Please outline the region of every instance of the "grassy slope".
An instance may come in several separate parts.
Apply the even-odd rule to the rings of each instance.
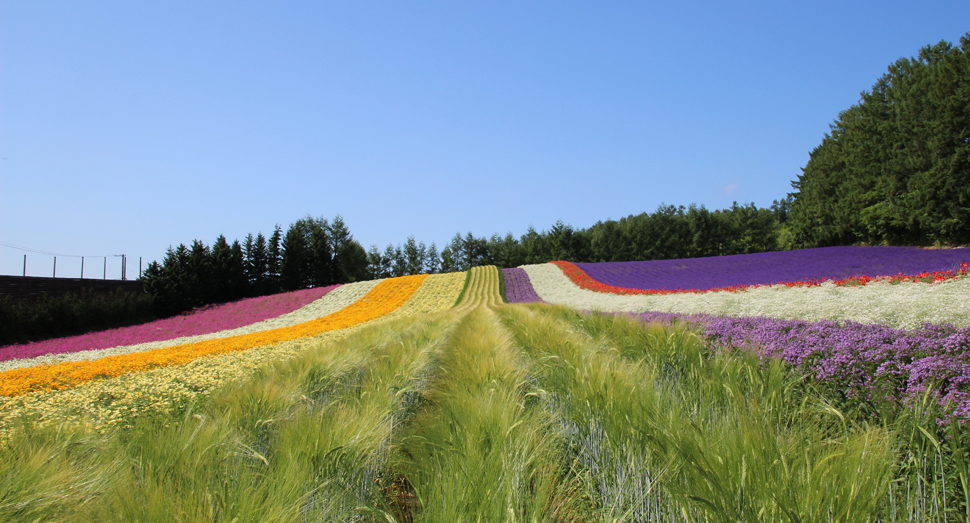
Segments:
[[[222,388],[199,409],[179,418],[159,416],[102,437],[79,428],[20,434],[0,454],[0,521],[45,520],[93,521],[114,518],[167,521],[176,513],[185,521],[344,520],[356,515],[372,521],[682,521],[829,521],[866,521],[885,507],[894,460],[893,433],[883,428],[847,424],[798,379],[777,366],[763,366],[745,357],[709,356],[701,340],[681,329],[646,326],[626,318],[589,316],[552,306],[477,306],[499,297],[490,271],[481,271],[462,308],[433,315],[387,321],[266,368],[249,380]]]

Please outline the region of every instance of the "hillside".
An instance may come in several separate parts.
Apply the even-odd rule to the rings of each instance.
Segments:
[[[629,521],[871,521],[874,517],[913,522],[969,514],[966,420],[970,418],[970,249],[924,250],[884,247],[853,247],[648,262],[550,263],[365,281],[239,301],[144,325],[0,348],[0,467],[10,479],[0,493],[2,519],[97,520],[114,513],[145,520],[182,512],[187,520],[341,520],[454,521],[458,520]]]

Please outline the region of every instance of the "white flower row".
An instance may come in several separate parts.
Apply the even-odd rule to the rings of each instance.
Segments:
[[[140,352],[207,340],[223,338],[286,327],[313,320],[336,312],[357,301],[383,280],[373,280],[343,285],[329,292],[320,298],[292,312],[245,326],[211,333],[132,345],[68,353],[48,354],[31,358],[17,359],[0,362],[0,372],[12,369],[74,361],[88,361],[110,356]]]
[[[905,282],[896,284],[877,282],[861,286],[837,286],[830,282],[814,287],[788,287],[781,285],[759,287],[737,292],[680,293],[663,295],[620,295],[585,290],[574,284],[555,264],[523,265],[538,296],[548,302],[585,310],[639,312],[703,313],[721,316],[762,316],[782,319],[850,321],[911,329],[926,323],[949,323],[961,327],[970,325],[970,277],[962,277],[934,284]]]

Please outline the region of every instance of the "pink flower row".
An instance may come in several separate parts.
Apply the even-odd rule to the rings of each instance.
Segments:
[[[296,310],[322,297],[338,285],[326,287],[307,289],[273,295],[245,299],[229,303],[204,307],[181,315],[138,325],[37,342],[0,347],[0,361],[35,357],[45,354],[74,352],[101,349],[174,339],[189,336],[208,334],[241,327],[276,317]]]

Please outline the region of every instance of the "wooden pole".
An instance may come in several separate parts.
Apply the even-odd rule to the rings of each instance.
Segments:
[[[81,262],[81,273],[80,278],[83,279],[84,260],[84,258],[82,255]]]

